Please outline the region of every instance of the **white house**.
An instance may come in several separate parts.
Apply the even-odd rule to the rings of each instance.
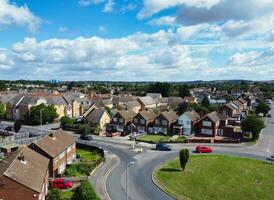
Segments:
[[[176,125],[173,127],[174,131],[174,134],[182,135],[191,135],[194,127],[196,123],[197,123],[200,118],[199,114],[194,111],[189,111],[184,113],[178,117]]]

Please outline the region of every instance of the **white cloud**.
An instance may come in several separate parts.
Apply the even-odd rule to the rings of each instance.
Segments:
[[[99,26],[98,30],[103,33],[105,33],[107,31],[106,27],[102,26]]]
[[[105,2],[105,0],[81,0],[77,3],[81,6],[87,6],[99,4]]]
[[[172,16],[164,16],[162,17],[153,19],[148,22],[150,25],[157,26],[172,26],[176,25],[176,17]]]
[[[13,67],[12,66],[14,65],[14,62],[11,57],[7,55],[5,51],[0,50],[0,69],[3,70],[9,69]]]
[[[114,0],[107,0],[107,1],[104,6],[103,12],[111,12],[115,9],[113,8],[115,3]]]
[[[36,31],[37,28],[40,22],[40,19],[33,14],[28,8],[27,6],[18,6],[9,2],[9,0],[0,0],[0,26],[6,26],[13,25],[22,26],[26,26],[31,32]]]
[[[151,16],[163,10],[180,5],[184,4],[188,6],[194,6],[200,8],[200,7],[204,8],[208,8],[207,9],[218,3],[223,0],[220,0],[177,0],[144,0],[143,5],[144,3],[144,5],[141,11],[137,14],[138,19],[143,19]]]
[[[68,28],[66,27],[59,27],[58,32],[63,33],[68,31]]]

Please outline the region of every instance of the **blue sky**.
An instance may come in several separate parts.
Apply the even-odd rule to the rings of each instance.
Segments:
[[[49,0],[45,1],[31,0],[0,0],[0,79],[44,79],[72,80],[155,81],[179,81],[202,80],[235,79],[269,80],[274,78],[274,0],[246,0],[240,2],[236,0],[94,0]]]

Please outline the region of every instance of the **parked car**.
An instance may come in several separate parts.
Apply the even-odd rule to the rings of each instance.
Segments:
[[[92,135],[88,134],[87,135],[85,134],[81,134],[80,137],[80,139],[85,140],[92,140],[93,139]]]
[[[195,150],[197,153],[212,153],[213,151],[214,150],[210,147],[202,146],[197,146]]]
[[[56,179],[51,181],[50,183],[52,188],[65,189],[72,188],[73,186],[73,182],[67,179],[63,178],[58,178]]]
[[[14,131],[14,127],[13,126],[9,126],[4,129],[7,131]]]
[[[271,118],[273,116],[271,114],[267,114],[266,117]]]
[[[171,151],[172,149],[173,148],[169,145],[164,143],[159,143],[157,144],[156,145],[156,150],[163,151]]]

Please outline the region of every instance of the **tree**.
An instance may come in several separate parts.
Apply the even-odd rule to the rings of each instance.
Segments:
[[[0,82],[0,91],[5,91],[6,90],[6,86],[5,82],[1,81]]]
[[[5,115],[5,105],[4,104],[0,102],[0,118],[3,118]]]
[[[210,107],[210,102],[208,98],[208,97],[205,96],[202,101],[201,104],[203,107],[208,108]]]
[[[80,134],[90,134],[91,133],[91,129],[90,125],[86,124],[82,124],[79,126],[79,130]]]
[[[21,128],[22,124],[21,120],[16,120],[16,122],[14,124],[14,130],[17,134]]]
[[[179,87],[179,91],[178,96],[181,96],[179,97],[184,98],[186,96],[191,96],[190,90],[189,90],[188,86],[184,85],[183,85]]]
[[[270,110],[270,109],[269,105],[263,102],[259,103],[259,104],[256,108],[256,114],[261,113],[263,113],[265,116]]]
[[[100,126],[99,123],[93,123],[95,124],[91,124],[91,132],[95,134],[99,134],[100,130]]]
[[[161,93],[163,97],[167,97],[171,96],[172,92],[173,92],[172,87],[172,85],[168,83],[164,83],[159,82],[151,84],[150,84],[148,88],[148,91],[146,92],[155,93]]]
[[[50,190],[46,198],[46,200],[62,200],[61,195],[61,191],[58,189],[54,188]]]
[[[60,119],[61,125],[61,127],[73,127],[74,123],[75,125],[75,120],[69,117],[63,117]]]
[[[179,106],[178,110],[178,114],[180,115],[183,114],[183,113],[188,111],[189,110],[189,106],[188,102],[182,102]]]
[[[83,182],[82,180],[79,189],[78,187],[77,195],[77,199],[80,200],[99,200],[99,199],[95,191],[91,185],[87,180],[83,180]]]
[[[180,161],[180,165],[183,171],[185,170],[185,167],[188,161],[189,157],[189,150],[187,149],[181,149],[179,155],[180,155],[179,157]]]
[[[258,139],[260,131],[265,127],[264,124],[264,122],[260,119],[258,118],[254,115],[250,115],[242,122],[241,127],[242,125],[242,130],[245,132],[251,132],[252,134],[252,139],[254,142],[257,138]]]
[[[25,121],[28,121],[30,124],[37,125],[41,123],[40,114],[41,109],[42,111],[42,123],[45,124],[46,122],[51,123],[58,117],[58,115],[56,111],[56,108],[52,105],[48,105],[48,106],[44,104],[39,104],[41,105],[34,106],[30,109],[29,113],[26,113],[24,117]]]

